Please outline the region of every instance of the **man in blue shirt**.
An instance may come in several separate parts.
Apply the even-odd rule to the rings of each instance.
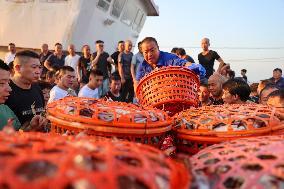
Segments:
[[[273,78],[272,76],[271,81],[275,84],[277,88],[282,89],[284,89],[284,78],[282,76],[282,69],[278,68],[275,68],[273,71]]]
[[[140,63],[141,65],[144,60],[144,57],[142,53],[142,49],[141,47],[142,43],[141,40],[138,44],[138,48],[139,52],[134,55],[131,62],[131,72],[134,84],[136,81],[136,76]]]
[[[159,47],[157,42],[155,38],[151,37],[146,37],[142,42],[141,46],[142,48],[142,52],[144,57],[144,61],[139,65],[136,76],[136,80],[138,81],[143,77],[149,73],[156,68],[159,68],[165,66],[188,66],[192,65],[187,60],[179,58],[179,57],[174,54],[165,52],[159,50]]]

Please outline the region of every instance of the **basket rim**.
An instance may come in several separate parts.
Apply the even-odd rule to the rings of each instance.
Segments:
[[[93,118],[93,117],[76,116],[77,114],[73,115],[69,114],[71,115],[65,113],[58,109],[57,108],[58,103],[57,102],[61,103],[62,102],[64,106],[69,107],[68,102],[74,102],[75,100],[74,106],[77,107],[81,107],[80,103],[82,99],[83,100],[95,100],[91,98],[68,97],[66,97],[60,101],[56,101],[50,104],[48,108],[47,109],[48,114],[47,115],[55,117],[62,120],[73,121],[79,123],[89,124],[90,125],[95,126],[99,125],[108,128],[120,127],[125,128],[131,127],[132,128],[142,128],[144,129],[147,125],[147,128],[153,128],[166,127],[171,126],[173,122],[173,118],[167,115],[167,113],[159,109],[151,107],[147,109],[142,108],[138,107],[137,106],[137,110],[141,111],[141,115],[144,115],[146,119],[146,122],[140,123],[135,123],[133,119],[133,118],[136,113],[132,111],[132,121],[131,123],[129,119],[126,119],[122,118],[121,121],[114,120],[109,122]],[[157,117],[158,115],[159,120],[155,121],[150,121],[148,120],[152,118],[151,117],[148,112],[155,112]],[[117,103],[117,107],[124,109],[123,104]],[[116,118],[116,114],[117,113],[113,112],[114,118]],[[102,102],[100,103],[106,102],[102,100],[98,100],[98,102]],[[99,109],[101,108],[96,106],[95,108]],[[99,114],[97,112],[95,115]],[[135,107],[133,107],[136,111]],[[159,119],[162,118],[163,116],[163,119]],[[83,108],[85,108],[84,105]],[[130,109],[132,108],[131,106]]]
[[[199,76],[196,74],[191,70],[185,67],[181,66],[166,66],[153,70],[149,73],[144,76],[139,82],[137,86],[136,91],[137,97],[138,95],[140,90],[139,90],[144,82],[149,80],[158,75],[165,73],[177,71],[192,74],[195,80],[199,81]]]
[[[134,128],[130,126],[128,127],[118,127],[106,125],[91,125],[86,123],[74,122],[70,122],[67,120],[58,118],[51,115],[47,115],[48,119],[53,123],[51,124],[55,124],[81,130],[89,130],[100,133],[119,134],[139,135],[141,135],[162,134],[170,130],[171,130],[172,126],[171,124],[169,125],[165,125],[161,127],[148,127],[146,126],[138,128]]]

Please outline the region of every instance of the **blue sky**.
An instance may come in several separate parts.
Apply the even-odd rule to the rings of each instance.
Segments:
[[[159,7],[160,17],[148,17],[143,29],[139,37],[140,40],[147,36],[152,36],[157,39],[161,50],[170,51],[172,47],[176,46],[185,48],[188,54],[198,61],[197,56],[201,51],[200,42],[203,37],[208,37],[211,41],[211,49],[217,51],[224,61],[230,63],[238,76],[242,68],[246,68],[249,81],[258,81],[272,76],[272,69],[279,67],[284,70],[284,0],[183,0],[154,0]]]

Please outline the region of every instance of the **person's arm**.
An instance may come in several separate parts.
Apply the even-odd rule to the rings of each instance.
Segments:
[[[107,59],[107,60],[110,64],[115,65],[115,64],[111,56],[110,55]]]
[[[108,67],[108,71],[109,77],[110,77],[112,70],[112,65],[116,66],[115,65],[115,64],[110,56],[107,58]]]
[[[115,51],[112,55],[111,53],[111,57],[114,62],[115,58]]]
[[[218,59],[216,60],[219,62],[218,71],[217,69],[218,72],[221,71],[222,67],[224,66],[224,62],[222,58],[221,57]]]
[[[131,61],[131,71],[130,69],[133,81],[133,83],[137,82],[136,77],[136,73],[135,66],[137,62],[137,57],[136,56],[138,55],[134,55]]]
[[[98,63],[99,58],[102,52],[98,51],[95,53],[97,53],[96,57],[93,57],[93,59],[91,63],[93,68],[96,67],[96,66]],[[93,54],[92,56],[94,56]]]
[[[80,58],[79,60],[76,68],[77,70],[78,83],[79,82],[83,81],[82,80],[81,66]]]
[[[53,69],[51,65],[51,61],[50,63],[51,59],[50,61],[51,58],[49,57],[53,55],[50,55],[46,60],[44,63],[44,66],[50,71],[54,70]]]
[[[214,51],[209,51],[213,53],[212,54],[214,58],[215,59],[219,62],[219,66],[218,67],[217,72],[220,73],[222,68],[223,68],[224,64],[224,62],[222,58],[220,57],[218,53]]]
[[[220,71],[218,67],[218,71],[217,72],[227,78],[227,75],[230,70],[230,65],[228,64],[224,64],[220,69]]]
[[[136,81],[136,76],[135,69],[135,65],[133,64],[131,64],[131,73],[134,84]]]
[[[118,71],[121,78],[121,80],[122,86],[125,82],[125,80],[123,70],[122,63],[123,65],[122,58],[122,53],[120,53],[118,57]]]
[[[131,64],[131,73],[133,81],[134,92],[136,95],[136,89],[138,85],[139,82],[136,80],[135,67],[135,65],[133,64]]]

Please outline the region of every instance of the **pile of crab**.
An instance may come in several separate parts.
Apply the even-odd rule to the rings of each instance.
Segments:
[[[66,133],[77,134],[85,130],[88,135],[93,135],[107,137],[115,137],[137,142],[149,144],[158,145],[164,136],[166,132],[171,130],[172,120],[164,111],[153,108],[144,108],[136,105],[119,102],[110,102],[98,99],[71,97],[67,97],[49,104],[47,109],[48,113],[47,117],[51,123],[51,131],[54,133],[59,133],[63,134]]]
[[[254,104],[248,104],[244,105],[234,104],[236,105],[209,106],[193,109],[189,109],[181,112],[175,115],[175,119],[174,128],[177,134],[178,146],[180,150],[188,152],[192,154],[196,153],[207,146],[225,141],[242,138],[276,134],[284,129],[284,125],[277,117],[273,108],[266,106]]]
[[[188,189],[191,184],[191,174],[187,170],[184,165],[167,158],[162,152],[150,146],[123,141],[116,141],[104,140],[100,138],[98,141],[95,137],[83,136],[65,136],[37,133],[16,133],[0,132],[0,189],[17,189],[22,188],[37,189],[41,188],[48,189],[104,189],[108,188],[119,189],[131,188],[132,189],[173,189],[177,188]]]

